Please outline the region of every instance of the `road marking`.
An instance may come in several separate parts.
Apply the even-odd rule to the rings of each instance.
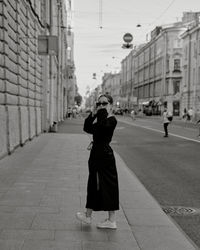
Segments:
[[[151,128],[147,126],[137,125],[127,121],[120,121],[126,123],[133,126],[143,128],[149,130],[155,131],[156,132],[163,133],[163,131],[158,129]],[[200,140],[190,138],[186,137],[171,133],[169,133],[169,135],[183,139],[195,142],[200,143]]]

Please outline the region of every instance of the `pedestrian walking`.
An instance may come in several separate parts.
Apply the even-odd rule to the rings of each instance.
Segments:
[[[200,139],[200,118],[196,123],[198,126],[198,136]]]
[[[168,126],[170,122],[171,118],[169,121],[169,117],[172,117],[171,113],[167,111],[167,108],[164,108],[163,115],[163,125],[165,134],[164,137],[168,137]]]
[[[104,221],[97,224],[97,228],[103,228],[116,229],[117,227],[115,217],[115,211],[119,209],[119,199],[118,176],[117,172],[115,159],[113,151],[109,144],[110,144],[117,122],[116,118],[112,114],[112,106],[113,100],[110,95],[104,94],[99,97],[94,109],[85,120],[84,125],[84,131],[88,133],[93,135],[93,140],[88,163],[89,167],[89,174],[87,188],[86,208],[86,212],[78,212],[76,215],[77,219],[87,224],[91,224],[93,211],[108,211],[108,218]]]
[[[72,115],[72,108],[70,106],[67,111],[67,116],[71,121]]]
[[[192,106],[188,111],[187,116],[187,120],[190,121],[193,119],[194,113]]]
[[[197,117],[197,122],[196,123],[198,127],[198,136],[200,139],[200,111],[198,108],[196,113]]]
[[[133,121],[136,119],[135,116],[135,111],[134,108],[131,112],[131,117]]]
[[[186,120],[187,118],[187,109],[185,107],[182,114],[182,118]]]

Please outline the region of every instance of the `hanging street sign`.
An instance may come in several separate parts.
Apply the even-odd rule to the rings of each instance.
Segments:
[[[130,33],[126,33],[123,37],[124,42],[128,43],[132,42],[133,38],[132,34]]]
[[[131,33],[126,33],[123,37],[123,39],[125,43],[125,44],[122,45],[122,48],[125,49],[132,49],[133,47],[133,45],[131,43],[133,39],[133,37]]]

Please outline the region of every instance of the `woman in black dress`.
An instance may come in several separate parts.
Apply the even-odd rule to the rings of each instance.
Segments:
[[[103,222],[97,224],[97,228],[108,228],[115,229],[117,228],[115,218],[115,211],[119,209],[119,199],[118,178],[114,154],[112,149],[109,144],[111,142],[114,130],[117,124],[116,118],[111,114],[111,110],[113,101],[112,97],[106,94],[100,96],[93,112],[85,119],[84,126],[84,131],[88,133],[93,135],[93,142],[88,163],[89,167],[89,174],[87,190],[86,213],[78,212],[76,215],[79,220],[88,224],[91,224],[91,219],[92,211],[108,211],[108,218]]]

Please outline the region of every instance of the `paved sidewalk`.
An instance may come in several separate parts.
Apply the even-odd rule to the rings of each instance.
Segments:
[[[0,250],[109,250],[188,250],[197,249],[172,221],[162,210],[158,204],[139,181],[133,173],[129,171],[122,159],[116,154],[117,165],[119,174],[120,192],[120,205],[121,209],[117,213],[117,218],[118,230],[107,230],[97,229],[95,225],[98,221],[104,219],[107,213],[99,212],[94,213],[94,219],[91,226],[84,225],[75,219],[75,212],[84,210],[86,191],[86,186],[88,173],[87,164],[89,153],[86,149],[89,142],[88,136],[83,134],[44,134],[27,143],[23,148],[19,148],[11,155],[0,160]]]

